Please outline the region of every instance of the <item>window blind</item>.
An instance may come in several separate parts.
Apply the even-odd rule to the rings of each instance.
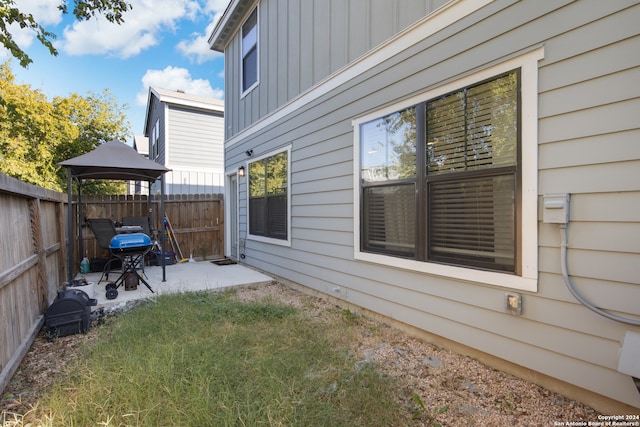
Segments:
[[[415,184],[381,186],[367,188],[364,193],[365,215],[365,240],[364,244],[366,248],[375,251],[390,252],[412,257],[415,253],[415,225],[416,221],[415,200]]]
[[[515,195],[515,180],[513,174],[466,179],[431,182],[428,187],[429,201],[429,224],[428,228],[429,244],[429,259],[446,262],[465,260],[468,264],[481,267],[489,266],[499,269],[512,271],[514,267],[515,217],[514,199]]]

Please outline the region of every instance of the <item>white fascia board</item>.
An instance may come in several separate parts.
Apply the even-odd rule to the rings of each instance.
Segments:
[[[226,27],[230,18],[234,14],[235,10],[238,6],[240,0],[233,0],[228,6],[223,14],[214,28],[211,35],[208,40],[209,46],[213,50],[214,41],[218,39],[221,35],[222,30]]]
[[[169,94],[164,91],[160,91],[154,88],[150,88],[150,93],[152,93],[158,98],[161,103],[176,105],[195,108],[211,111],[224,113],[224,105],[222,102],[216,103],[206,102],[195,99],[190,99],[188,94],[184,94],[176,91],[175,94]]]

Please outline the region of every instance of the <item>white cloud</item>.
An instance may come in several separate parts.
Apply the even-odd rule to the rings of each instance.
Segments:
[[[58,25],[62,20],[62,13],[58,8],[60,1],[58,0],[14,0],[16,7],[23,12],[32,14],[35,20],[44,26],[51,25]]]
[[[229,4],[229,0],[207,0],[205,6],[206,11],[216,15],[214,21],[215,23],[226,9]]]
[[[209,97],[217,99],[223,99],[224,95],[223,90],[212,88],[210,82],[204,79],[193,79],[188,70],[183,68],[168,66],[162,70],[148,70],[141,79],[143,87],[137,94],[136,99],[138,105],[146,106],[148,95],[149,87],[154,87],[173,90],[181,90],[186,93]]]
[[[58,8],[59,0],[15,0],[15,5],[21,12],[31,14],[37,23],[46,29],[49,26],[54,26],[58,24],[62,21],[62,13]],[[36,33],[29,29],[22,29],[16,24],[12,24],[9,29],[15,41],[22,49],[26,49],[32,44],[35,39]]]
[[[182,55],[199,64],[224,56],[222,53],[211,50],[209,46],[208,40],[217,22],[224,12],[229,2],[228,0],[208,0],[204,6],[204,12],[208,17],[209,23],[203,33],[192,33],[189,39],[180,41],[176,46],[178,50]]]
[[[76,21],[65,27],[55,44],[58,50],[69,55],[109,55],[125,59],[135,56],[160,43],[164,35],[177,32],[182,21],[197,21],[208,24],[202,33],[195,32],[176,44],[177,51],[191,61],[200,64],[221,57],[221,53],[209,50],[208,39],[214,26],[228,5],[229,0],[129,0],[133,9],[125,13],[124,22],[119,25],[110,23],[100,15],[87,21]],[[23,11],[32,13],[35,19],[45,28],[58,25],[62,22],[63,16],[58,7],[60,0],[15,0],[18,8]],[[25,49],[31,46],[35,39],[35,32],[13,26],[11,31],[17,43]]]
[[[132,9],[126,13],[124,23],[120,25],[113,24],[100,17],[88,21],[76,22],[65,28],[63,40],[57,47],[69,55],[96,54],[109,54],[123,58],[127,58],[137,55],[142,51],[158,44],[163,33],[175,31],[178,21],[185,19],[193,20],[201,9],[200,5],[194,0],[131,0]]]
[[[211,50],[208,42],[208,38],[212,31],[214,25],[212,22],[207,28],[204,34],[196,33],[192,34],[190,39],[180,41],[176,47],[182,55],[199,64],[224,56],[222,53]]]

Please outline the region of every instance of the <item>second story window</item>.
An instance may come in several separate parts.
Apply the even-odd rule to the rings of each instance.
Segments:
[[[242,93],[246,92],[256,84],[258,80],[258,45],[257,41],[258,35],[258,30],[257,7],[250,15],[242,27]]]

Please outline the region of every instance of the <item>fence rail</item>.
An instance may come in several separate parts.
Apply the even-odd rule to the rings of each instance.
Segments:
[[[66,194],[43,189],[0,174],[0,394],[3,391],[44,323],[44,314],[67,278],[67,234],[65,230],[68,200]],[[224,208],[222,194],[200,195],[165,195],[165,213],[171,224],[182,257],[187,258],[193,255],[194,259],[213,259],[224,257]],[[78,273],[82,253],[92,259],[106,256],[98,246],[92,232],[85,224],[84,218],[110,218],[117,222],[126,217],[150,217],[152,229],[164,230],[159,196],[82,196],[80,202],[74,200],[72,206],[74,250],[72,275]],[[167,240],[166,249],[172,250]],[[82,241],[82,252],[78,249]]]

